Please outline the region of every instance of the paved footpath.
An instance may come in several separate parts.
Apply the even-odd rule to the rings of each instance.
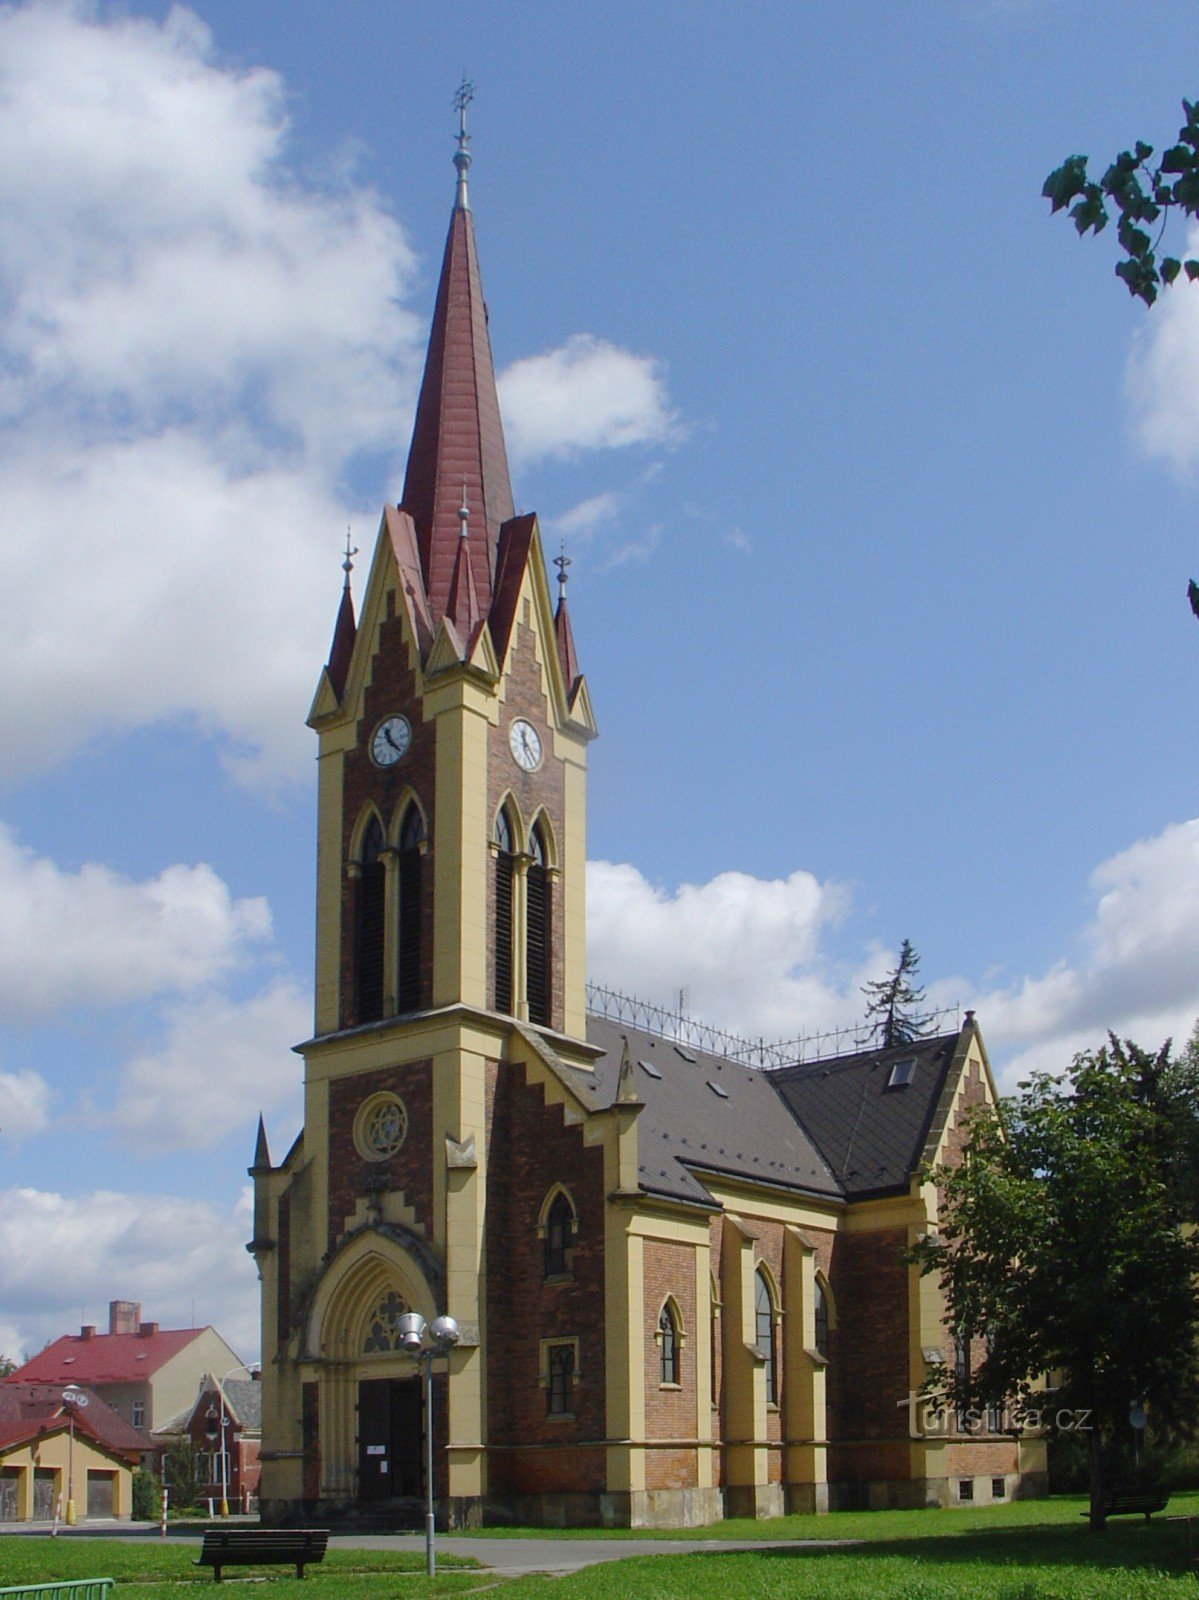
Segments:
[[[458,1537],[438,1534],[436,1548],[439,1554],[473,1558],[486,1568],[507,1576],[535,1573],[564,1574],[598,1563],[649,1555],[673,1555],[781,1549],[832,1549],[859,1542],[846,1540],[788,1541],[667,1540],[650,1538],[570,1539],[553,1537],[519,1538]],[[391,1551],[424,1556],[424,1533],[368,1534],[333,1534],[331,1548]],[[60,1529],[60,1538],[102,1537],[141,1541],[158,1538],[157,1525],[104,1523]],[[21,1524],[6,1528],[5,1533],[48,1534],[50,1525]],[[172,1529],[171,1540],[199,1545],[202,1529],[185,1533]]]

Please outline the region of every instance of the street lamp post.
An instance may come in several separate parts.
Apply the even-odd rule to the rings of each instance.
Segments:
[[[426,1572],[431,1578],[435,1573],[435,1534],[432,1364],[434,1360],[445,1355],[459,1342],[459,1330],[456,1320],[447,1315],[437,1317],[429,1325],[419,1313],[411,1312],[400,1315],[395,1325],[401,1347],[424,1369],[425,1412],[426,1542]]]
[[[218,1386],[220,1401],[220,1443],[221,1487],[222,1493],[220,1515],[225,1518],[229,1516],[228,1499],[228,1456],[226,1430],[227,1424],[224,1384],[235,1372],[244,1371],[251,1375],[262,1370],[259,1362],[247,1364],[238,1364],[224,1375],[219,1382]]]
[[[80,1388],[69,1386],[62,1392],[62,1403],[68,1410],[69,1433],[68,1448],[68,1482],[65,1520],[68,1526],[74,1526],[77,1519],[73,1480],[73,1454],[74,1424],[77,1409],[85,1409],[88,1404],[88,1396]]]

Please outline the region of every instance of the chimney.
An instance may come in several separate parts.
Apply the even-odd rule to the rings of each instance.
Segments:
[[[156,1321],[144,1321],[139,1323],[138,1330],[138,1335],[143,1338],[153,1336],[157,1334],[159,1330],[159,1323]]]
[[[90,1340],[94,1338],[96,1333],[96,1329],[95,1325],[81,1325],[80,1338],[83,1340]]]
[[[137,1332],[140,1319],[140,1303],[119,1300],[110,1302],[109,1309],[109,1331],[110,1335],[125,1334],[133,1334]]]

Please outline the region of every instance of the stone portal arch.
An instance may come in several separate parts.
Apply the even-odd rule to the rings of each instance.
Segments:
[[[420,1256],[428,1254],[421,1240],[404,1241],[392,1230],[369,1229],[346,1241],[329,1265],[313,1297],[307,1322],[305,1358],[315,1366],[319,1388],[319,1439],[321,1500],[357,1501],[368,1489],[361,1479],[360,1419],[361,1387],[383,1381],[416,1383],[413,1362],[399,1349],[394,1336],[393,1318],[410,1309],[430,1320],[438,1314],[436,1285]]]

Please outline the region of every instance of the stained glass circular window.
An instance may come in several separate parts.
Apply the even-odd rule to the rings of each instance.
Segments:
[[[368,1160],[381,1161],[395,1154],[403,1144],[408,1130],[408,1114],[403,1102],[396,1094],[385,1092],[370,1097],[359,1110],[355,1125],[355,1141],[360,1153]]]

